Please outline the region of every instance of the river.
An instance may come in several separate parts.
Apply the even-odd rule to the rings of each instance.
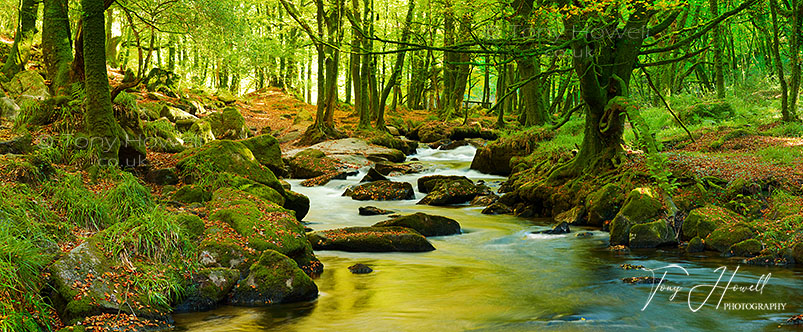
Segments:
[[[573,233],[565,235],[534,235],[530,232],[548,229],[550,221],[483,215],[479,206],[437,207],[415,205],[416,201],[360,202],[341,195],[345,188],[360,181],[362,174],[345,180],[336,180],[322,187],[305,188],[299,185],[300,180],[290,180],[294,190],[310,197],[312,209],[305,220],[312,229],[319,230],[351,226],[368,226],[386,218],[359,216],[357,207],[371,205],[405,214],[419,212],[446,216],[458,220],[464,229],[461,235],[429,238],[437,250],[425,253],[351,253],[332,251],[315,252],[326,268],[315,281],[321,294],[314,302],[261,308],[223,307],[207,312],[175,315],[177,331],[526,331],[544,330],[573,331],[667,330],[672,331],[732,331],[779,330],[778,326],[787,318],[802,311],[803,268],[740,266],[738,260],[718,257],[712,253],[689,255],[677,250],[635,250],[628,254],[617,254],[608,250],[608,233],[574,226]],[[431,168],[425,173],[393,177],[395,181],[415,182],[419,177],[433,174],[462,175],[497,186],[504,178],[486,175],[468,169],[475,150],[469,146],[452,151],[420,150],[416,157]],[[656,270],[672,264],[679,266],[667,269],[666,288],[660,290],[650,299],[654,286],[625,284],[621,278],[651,275],[647,270],[623,270],[622,264],[642,265]],[[361,262],[372,267],[375,272],[365,275],[352,275],[346,267]],[[583,239],[574,235],[579,231],[590,231],[594,236]],[[753,303],[777,306],[759,309]],[[744,311],[738,303],[752,303]],[[710,293],[710,297],[704,306],[697,308]],[[730,282],[730,287],[722,297],[724,286]],[[763,284],[749,291],[748,285]],[[721,275],[719,286],[711,292]]]

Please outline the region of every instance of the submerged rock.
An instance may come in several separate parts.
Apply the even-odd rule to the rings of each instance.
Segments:
[[[393,211],[381,209],[373,206],[367,206],[365,207],[359,207],[359,215],[367,216],[380,215],[386,215],[395,213]]]
[[[562,222],[555,226],[553,229],[544,231],[535,232],[535,233],[539,234],[566,234],[571,232],[570,228],[568,223],[564,222]]]
[[[405,252],[422,252],[436,250],[423,235],[411,229],[403,227],[351,227],[324,231],[318,231],[307,234],[309,241],[312,245],[314,250],[336,250],[352,252],[392,252],[396,251]]]
[[[657,284],[661,282],[661,278],[649,277],[643,276],[645,277],[636,277],[624,278],[621,280],[625,283],[632,284]],[[666,282],[666,279],[662,280]]]
[[[426,237],[433,236],[441,236],[457,234],[461,234],[461,228],[459,223],[453,219],[441,216],[431,215],[419,212],[411,215],[398,217],[375,224],[371,227],[382,227],[399,226],[413,229]]]
[[[359,263],[348,267],[348,268],[351,273],[356,274],[367,274],[373,272],[373,269],[368,266],[364,264]]]

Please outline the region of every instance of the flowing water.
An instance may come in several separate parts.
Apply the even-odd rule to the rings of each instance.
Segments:
[[[608,234],[597,230],[574,228],[571,235],[535,235],[530,232],[548,229],[549,221],[483,215],[477,206],[435,207],[415,205],[416,201],[360,202],[341,196],[345,188],[359,182],[361,175],[334,181],[322,187],[306,188],[291,180],[293,189],[310,197],[312,210],[305,220],[314,230],[371,225],[386,218],[358,216],[357,207],[371,205],[405,214],[419,211],[458,219],[464,229],[461,235],[429,238],[437,250],[425,253],[355,253],[320,251],[316,253],[325,266],[324,274],[315,280],[321,294],[315,302],[260,308],[224,307],[208,312],[175,315],[177,329],[187,331],[458,331],[608,330],[733,331],[774,330],[787,318],[803,311],[803,269],[739,266],[739,261],[701,254],[690,256],[676,250],[647,250],[618,255],[607,250]],[[395,181],[415,182],[418,177],[435,174],[460,175],[498,185],[504,179],[467,170],[475,150],[469,146],[452,151],[420,150],[417,158],[430,167],[426,173],[393,177]],[[659,289],[650,300],[654,286],[624,284],[621,278],[651,275],[648,271],[621,269],[620,264],[642,265],[655,270],[675,263],[679,267],[669,268],[664,285],[673,289]],[[730,303],[785,303],[785,308],[753,308],[749,310],[725,310]],[[346,267],[361,262],[372,267],[375,272],[365,275],[352,275]],[[577,231],[591,231],[594,236],[586,238],[575,237]],[[759,293],[746,288],[758,283],[763,284]],[[710,297],[702,309],[696,310],[710,292]],[[730,280],[730,287],[722,297],[723,290]],[[658,270],[655,277],[660,277],[664,270]],[[761,275],[771,274],[768,280]]]

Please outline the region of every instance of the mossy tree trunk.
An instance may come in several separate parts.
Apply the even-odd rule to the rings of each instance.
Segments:
[[[724,99],[725,97],[724,68],[722,52],[722,35],[721,30],[718,26],[713,28],[711,41],[712,45],[712,49],[714,69],[714,76],[717,98],[720,99]],[[719,0],[709,0],[710,11],[713,18],[718,16],[718,6],[717,4]]]
[[[6,58],[6,61],[2,69],[3,74],[8,81],[19,72],[24,69],[24,65],[20,48],[20,43],[26,38],[35,33],[38,7],[38,1],[34,0],[22,0],[20,4],[17,29],[11,51],[9,53]]]
[[[114,163],[118,162],[117,154],[120,146],[119,137],[120,129],[113,113],[109,82],[107,77],[105,43],[105,27],[104,16],[105,8],[103,0],[81,0],[83,11],[82,19],[83,23],[83,46],[86,100],[85,104],[86,112],[85,116],[87,128],[91,136],[91,149],[98,153],[101,163]]]
[[[70,64],[73,58],[72,47],[70,40],[70,24],[68,14],[68,0],[43,0],[43,17],[42,50],[44,63],[48,74],[48,78],[52,81],[51,88],[51,92],[55,95],[63,95],[69,93],[70,75]]]

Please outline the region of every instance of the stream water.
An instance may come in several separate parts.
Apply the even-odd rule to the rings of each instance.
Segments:
[[[305,188],[292,180],[293,189],[310,197],[312,210],[305,219],[314,230],[370,225],[386,218],[359,216],[357,207],[371,205],[405,214],[419,211],[454,218],[462,224],[464,234],[429,239],[438,250],[426,253],[355,253],[320,251],[316,253],[325,266],[324,274],[315,280],[321,294],[315,302],[260,308],[224,307],[208,312],[175,315],[177,331],[458,331],[609,330],[732,331],[779,330],[778,326],[787,318],[803,312],[803,269],[745,266],[735,260],[704,254],[690,256],[676,250],[648,250],[619,254],[608,251],[608,234],[597,230],[576,228],[568,235],[535,235],[530,232],[548,229],[550,221],[483,215],[477,206],[435,207],[415,205],[416,201],[360,202],[341,196],[345,188],[360,181],[362,174],[344,180],[336,180],[322,187]],[[505,179],[479,173],[468,169],[475,150],[469,146],[452,151],[420,150],[416,157],[431,168],[425,173],[393,177],[395,181],[415,182],[419,177],[433,174],[462,175],[494,185]],[[621,269],[620,264],[642,265],[653,270],[675,264],[679,267],[655,271],[658,278],[667,270],[665,286],[680,288],[673,300],[674,289],[659,289],[650,300],[654,286],[649,284],[634,285],[622,283],[622,278],[651,275],[648,271]],[[361,262],[372,267],[375,272],[365,275],[352,275],[346,267]],[[577,231],[591,231],[594,236],[587,238],[575,237]],[[763,285],[760,292],[746,289],[755,284]],[[742,308],[734,303],[750,303],[754,307]],[[711,292],[709,299],[699,310],[693,311],[703,302]],[[777,306],[772,308],[758,308],[755,304]],[[723,298],[723,288],[731,281]]]

